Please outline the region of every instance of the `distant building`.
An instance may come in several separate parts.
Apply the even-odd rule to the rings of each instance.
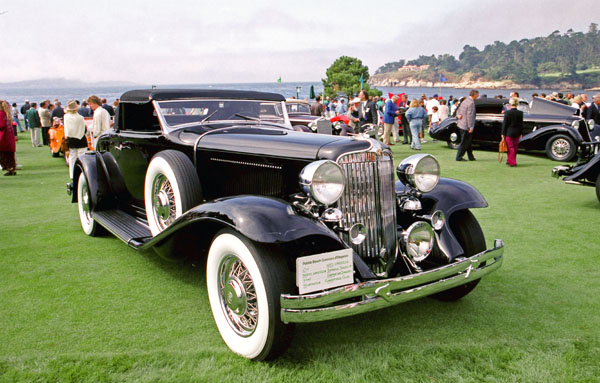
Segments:
[[[414,71],[421,71],[426,70],[431,66],[429,65],[421,65],[419,66],[415,65],[405,65],[397,69],[401,72]]]

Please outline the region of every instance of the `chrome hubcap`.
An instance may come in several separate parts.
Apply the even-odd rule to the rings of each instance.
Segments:
[[[455,133],[451,133],[450,138],[451,142],[453,142],[453,143],[457,141],[458,139],[458,135]]]
[[[234,255],[228,255],[222,261],[219,268],[219,275],[218,277],[221,306],[230,326],[238,335],[246,337],[251,335],[256,328],[258,317],[258,308],[255,288],[252,279],[248,270],[242,261]]]
[[[154,213],[159,227],[162,229],[166,228],[176,218],[176,207],[174,191],[169,181],[164,175],[160,174],[155,177],[152,188],[152,201]]]
[[[552,149],[553,154],[557,157],[564,157],[569,153],[570,149],[570,145],[568,141],[564,139],[560,138],[553,142]]]

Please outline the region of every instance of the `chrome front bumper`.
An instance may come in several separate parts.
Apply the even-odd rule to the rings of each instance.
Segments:
[[[340,318],[359,314],[380,309],[423,297],[456,287],[478,279],[498,269],[502,265],[504,244],[502,240],[497,239],[494,244],[494,248],[445,266],[424,272],[390,279],[370,281],[344,286],[321,292],[303,295],[281,295],[281,320],[286,323],[314,322]],[[335,305],[336,302],[347,300],[355,297],[361,297],[356,300],[346,303]]]

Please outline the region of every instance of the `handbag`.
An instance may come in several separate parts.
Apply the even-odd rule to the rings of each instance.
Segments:
[[[503,159],[503,155],[505,152],[506,154],[508,150],[506,142],[504,138],[503,136],[499,144],[499,151],[498,158],[498,162],[501,163]]]

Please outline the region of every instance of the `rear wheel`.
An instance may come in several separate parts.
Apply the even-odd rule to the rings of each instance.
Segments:
[[[91,199],[87,178],[85,173],[82,172],[79,177],[77,186],[78,208],[81,225],[84,232],[90,236],[98,236],[101,232],[101,228],[93,218],[92,216]]]
[[[486,249],[485,238],[482,230],[476,219],[469,210],[462,210],[453,214],[450,224],[452,230],[464,251],[464,257],[470,257],[483,251]],[[463,285],[458,286],[442,292],[432,295],[432,297],[441,301],[455,301],[470,293],[479,283],[480,279],[478,279]]]
[[[283,258],[255,246],[250,240],[231,230],[227,229],[219,232],[215,238],[210,248],[207,261],[207,289],[212,313],[221,336],[229,348],[234,352],[248,359],[257,360],[271,359],[284,351],[289,344],[293,330],[293,325],[285,324],[280,320],[280,294],[291,291],[292,279]]]
[[[146,174],[144,190],[145,207],[148,223],[153,236],[157,235],[171,224],[177,217],[198,204],[201,200],[201,187],[194,166],[188,157],[183,153],[172,150],[165,150],[155,155],[150,163]]]
[[[546,152],[548,157],[555,161],[560,161],[564,162],[571,161],[576,154],[577,150],[574,142],[572,138],[566,135],[555,135],[549,139],[546,145]]]

